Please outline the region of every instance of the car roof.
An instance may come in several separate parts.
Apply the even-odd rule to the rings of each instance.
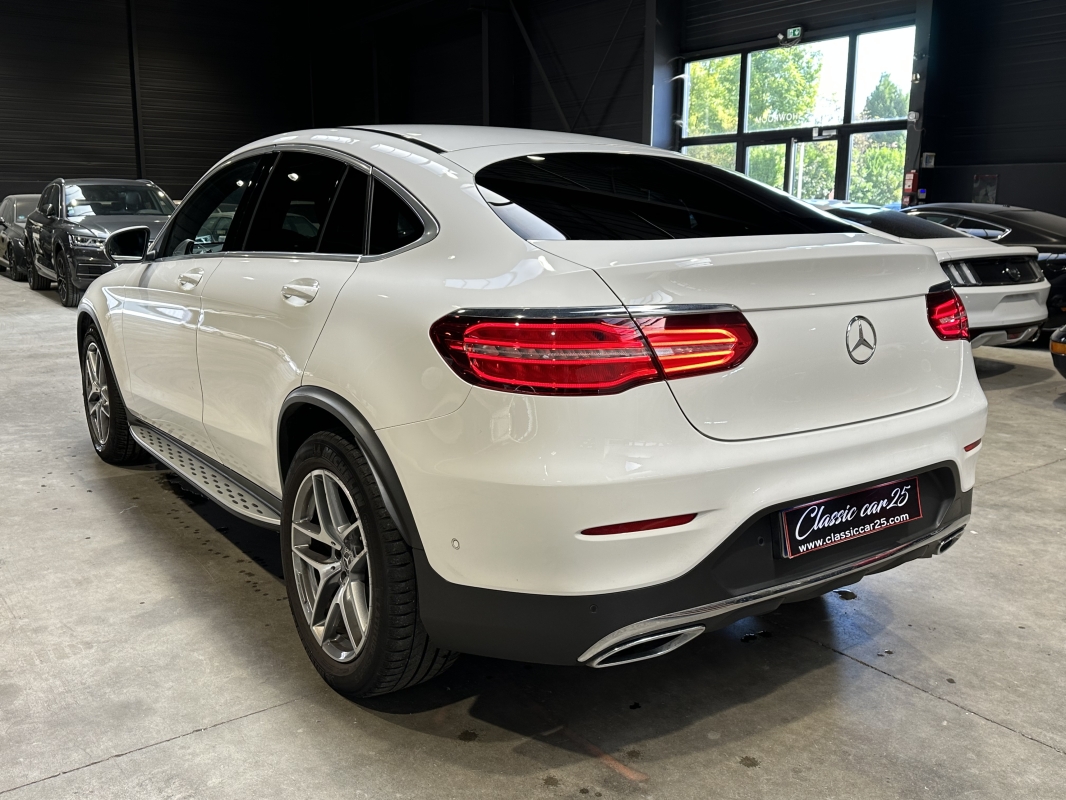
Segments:
[[[530,129],[483,126],[439,125],[372,125],[368,126],[349,126],[351,130],[373,131],[419,144],[440,153],[445,153],[484,147],[507,145],[558,145],[562,144],[591,145],[610,143],[640,146],[635,143],[573,133]]]
[[[5,200],[9,199],[18,200],[23,200],[40,199],[40,193],[34,194],[28,194],[16,194],[10,195],[2,199]]]
[[[999,204],[973,203],[932,203],[910,208],[910,212],[927,210],[954,211],[961,213],[978,215],[982,214],[992,215],[1005,210],[1030,210],[1021,207]]]
[[[64,184],[86,185],[131,184],[136,184],[155,185],[150,179],[107,178],[61,178],[52,182],[57,182],[61,181]]]

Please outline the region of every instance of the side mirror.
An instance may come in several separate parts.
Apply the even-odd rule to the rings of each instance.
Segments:
[[[139,262],[145,260],[151,238],[151,230],[146,226],[136,226],[116,231],[107,237],[104,246],[105,255],[112,261],[116,263]]]
[[[4,225],[7,223],[6,222],[5,218],[1,215],[0,216],[0,225]]]

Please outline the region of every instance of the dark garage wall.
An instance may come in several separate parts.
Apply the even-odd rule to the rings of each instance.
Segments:
[[[771,40],[788,27],[799,25],[810,31],[818,31],[915,14],[916,0],[685,0],[682,48],[687,53]]]
[[[936,168],[922,171],[920,183],[928,190],[928,201],[970,201],[974,174],[999,174],[997,201],[1066,215],[1066,2],[1059,0],[936,0],[934,7],[923,150],[936,153]]]
[[[91,3],[64,3],[63,14],[57,14],[55,5],[3,1],[0,7],[0,194],[39,192],[48,181],[61,176],[88,177],[92,175],[135,176],[134,140],[126,25],[125,0],[95,0]]]

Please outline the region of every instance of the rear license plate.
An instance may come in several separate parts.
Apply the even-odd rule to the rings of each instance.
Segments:
[[[850,494],[822,500],[789,509],[780,513],[784,533],[784,555],[789,559],[922,518],[922,514],[917,477],[880,485]]]

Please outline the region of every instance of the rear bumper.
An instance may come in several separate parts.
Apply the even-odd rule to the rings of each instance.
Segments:
[[[1026,342],[1039,335],[1042,325],[1040,321],[1031,324],[1008,328],[980,329],[970,329],[970,335],[971,347],[975,349],[982,346],[1019,345]]]
[[[992,334],[1009,331],[1018,332],[1035,325],[1038,331],[1048,316],[1047,301],[1051,286],[1045,279],[1035,283],[994,286],[960,287],[955,288],[961,297],[968,316],[973,347],[990,344],[1017,343],[1012,340],[992,341]],[[974,334],[989,334],[985,342],[979,342]]]
[[[788,560],[775,556],[773,519],[786,504],[761,512],[738,530],[729,540],[685,575],[660,585],[623,592],[570,596],[548,596],[499,591],[463,586],[446,581],[431,568],[422,551],[416,551],[421,618],[436,645],[478,655],[541,663],[600,666],[627,661],[626,646],[652,638],[666,645],[650,655],[671,649],[669,632],[686,632],[684,641],[704,631],[722,628],[741,618],[770,612],[783,603],[802,601],[918,558],[930,557],[954,543],[969,520],[972,491],[962,491],[954,464],[947,463],[927,470],[920,477],[924,497],[935,497],[935,510],[922,520],[830,548],[819,553]],[[865,488],[857,485],[844,492]]]

